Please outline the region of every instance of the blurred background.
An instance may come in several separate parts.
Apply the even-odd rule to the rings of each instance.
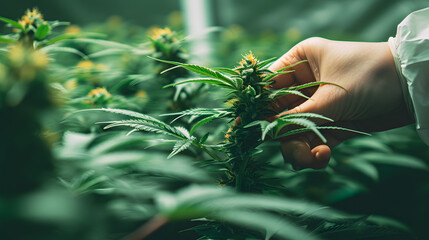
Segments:
[[[125,137],[124,132],[104,131],[94,123],[112,119],[112,115],[99,113],[73,114],[79,110],[97,107],[123,108],[157,116],[161,113],[177,111],[197,106],[221,106],[225,92],[207,94],[207,89],[162,89],[167,77],[159,77],[160,67],[148,59],[146,55],[159,57],[166,52],[175,56],[174,61],[187,61],[214,66],[234,67],[243,55],[251,51],[260,59],[279,56],[303,39],[314,36],[340,40],[365,41],[385,41],[396,33],[396,27],[410,12],[429,6],[429,0],[273,0],[267,1],[245,0],[162,0],[153,1],[123,0],[1,0],[0,5],[0,16],[18,20],[28,8],[37,7],[43,14],[45,20],[57,20],[70,22],[71,26],[61,26],[61,34],[102,33],[89,41],[63,41],[47,50],[64,51],[53,55],[47,71],[35,78],[41,85],[26,87],[26,94],[40,93],[18,107],[0,103],[0,126],[12,126],[0,130],[0,239],[36,239],[120,239],[159,213],[168,213],[158,201],[186,201],[173,194],[196,184],[217,185],[208,175],[212,171],[193,163],[201,160],[201,152],[188,152],[166,161],[171,148],[163,146],[155,150],[147,150],[148,142],[157,139],[158,135],[133,134],[132,138]],[[278,195],[306,200],[363,216],[353,221],[303,224],[327,239],[427,239],[429,216],[429,148],[420,140],[412,125],[406,127],[350,140],[335,148],[330,166],[322,171],[309,170],[294,172],[289,165],[285,167],[277,145],[268,143],[262,157],[275,165],[276,185],[283,187]],[[174,235],[184,229],[196,225],[185,221],[178,224],[172,222],[150,239],[196,239],[196,234]],[[13,77],[17,69],[28,69],[27,65],[14,66],[7,58],[7,47],[0,49],[0,82],[21,82]],[[155,48],[161,44],[155,40],[153,30],[167,26],[174,32],[163,30],[174,43],[161,50]],[[222,123],[204,129],[213,134],[213,139],[223,139],[228,124]],[[48,86],[62,92],[57,103],[50,103]],[[168,78],[186,78],[186,73],[174,71]],[[11,28],[2,23],[0,27],[1,33],[12,34]],[[0,84],[0,101],[7,90],[6,84]],[[405,237],[400,230],[404,226],[412,232]],[[128,156],[142,157],[138,161]],[[373,214],[387,218],[372,218]],[[35,107],[33,103],[44,100]]]
[[[80,0],[69,1],[65,0],[19,0],[15,1],[0,1],[0,16],[17,20],[29,6],[37,6],[43,11],[47,19],[60,19],[78,25],[105,22],[110,16],[118,16],[130,23],[144,27],[156,25],[166,25],[169,21],[181,21],[178,17],[174,18],[174,13],[188,13],[183,19],[189,28],[202,23],[208,26],[219,26],[224,27],[239,26],[253,37],[259,35],[289,35],[289,37],[300,39],[312,36],[319,36],[337,39],[343,39],[365,41],[384,41],[390,36],[395,34],[397,24],[410,12],[429,6],[429,1],[425,0],[328,0],[324,1],[310,0],[293,1],[289,0],[276,0],[264,1],[242,0],[169,0],[148,1],[126,0],[118,1],[94,0],[90,1]],[[278,49],[278,56],[286,49]]]
[[[292,1],[275,0],[263,1],[229,0],[179,0],[139,1],[135,0],[111,1],[95,0],[91,1],[79,0],[74,1],[60,0],[21,0],[17,1],[1,1],[0,6],[0,15],[12,19],[18,19],[28,6],[37,6],[43,11],[47,19],[60,19],[78,25],[84,25],[109,22],[113,25],[115,21],[124,20],[135,27],[147,28],[153,26],[161,26],[172,25],[181,26],[181,30],[185,30],[186,35],[199,35],[199,40],[190,44],[189,50],[194,56],[195,61],[215,64],[230,59],[232,64],[238,60],[240,55],[251,49],[260,57],[280,56],[297,42],[308,37],[317,36],[340,40],[371,41],[386,41],[389,36],[394,36],[397,24],[411,12],[428,6],[429,0],[330,0],[322,1],[312,0]],[[229,47],[214,44],[219,38],[230,43]],[[220,34],[207,34],[214,31],[214,26],[219,27],[217,30],[223,29]],[[227,55],[233,56],[231,59]]]

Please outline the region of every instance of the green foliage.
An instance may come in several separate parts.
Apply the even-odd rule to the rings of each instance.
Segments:
[[[352,140],[335,149],[330,165],[324,170],[293,171],[288,164],[284,165],[276,144],[267,140],[310,131],[322,138],[325,131],[356,131],[327,125],[317,126],[313,121],[332,122],[329,118],[313,113],[288,114],[270,123],[261,119],[278,113],[268,108],[277,98],[290,94],[308,99],[300,90],[328,83],[318,82],[276,90],[269,87],[275,76],[291,73],[290,66],[274,73],[267,68],[274,58],[259,61],[250,53],[234,68],[213,68],[185,63],[191,58],[186,53],[186,43],[180,33],[163,29],[145,31],[113,17],[105,24],[80,27],[72,25],[61,31],[59,21],[44,21],[37,11],[29,11],[21,23],[1,18],[15,33],[0,37],[5,47],[0,49],[0,112],[2,124],[0,152],[0,236],[10,239],[165,239],[412,239],[414,235],[425,236],[427,214],[427,164],[421,161],[429,156],[413,131],[376,135]],[[220,65],[226,66],[232,54],[230,50]],[[359,214],[350,215],[335,211],[332,207]],[[411,226],[412,234],[405,225],[391,219],[397,219]],[[259,47],[242,44],[239,48]],[[391,218],[380,218],[372,214],[380,214]],[[265,48],[274,46],[264,41]],[[192,71],[201,77],[192,76],[188,71]],[[147,59],[144,55],[160,60]]]

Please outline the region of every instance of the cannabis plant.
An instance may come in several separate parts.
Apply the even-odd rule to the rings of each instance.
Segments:
[[[187,57],[182,46],[183,42],[183,38],[177,33],[173,31],[169,28],[162,28],[154,27],[149,30],[149,39],[151,43],[153,50],[152,57],[170,61],[186,62]],[[163,76],[164,80],[166,78],[170,79],[170,81],[187,75],[187,73],[180,69],[175,70],[177,71],[171,71]],[[157,74],[171,67],[171,64],[163,62],[158,62],[155,67]]]
[[[225,172],[221,184],[234,186],[237,191],[259,192],[266,188],[263,178],[264,162],[257,158],[260,151],[257,147],[265,140],[266,136],[275,139],[307,131],[313,131],[323,142],[327,141],[320,132],[319,129],[346,129],[335,127],[318,126],[308,118],[318,118],[333,121],[319,114],[309,113],[301,113],[285,115],[272,122],[263,121],[263,117],[270,116],[277,113],[267,107],[276,99],[291,93],[307,99],[308,97],[298,90],[328,83],[322,82],[309,83],[302,85],[276,90],[269,87],[274,77],[283,74],[287,74],[292,71],[287,71],[292,65],[274,72],[266,68],[274,59],[259,61],[251,53],[244,57],[237,67],[232,69],[224,68],[210,69],[206,67],[157,59],[161,62],[178,65],[166,71],[181,67],[206,77],[204,78],[187,79],[167,86],[173,86],[191,83],[201,83],[214,85],[229,91],[227,101],[230,105],[226,108],[208,109],[200,108],[187,110],[172,115],[180,115],[177,117],[192,116],[196,118],[204,117],[198,120],[189,131],[182,127],[173,127],[152,117],[136,113],[105,109],[105,110],[124,114],[137,118],[131,120],[110,122],[106,128],[121,126],[128,126],[140,130],[165,134],[178,138],[170,156],[171,157],[193,145],[209,154],[216,163],[224,166]],[[225,118],[234,123],[227,132],[224,140],[215,146],[206,144],[207,136],[198,139],[193,133],[201,126],[213,120]],[[284,127],[294,125],[293,130],[283,131]],[[221,157],[216,152],[226,153],[226,157]]]
[[[173,149],[167,158],[171,158],[193,146],[207,154],[200,166],[211,171],[216,177],[218,186],[231,186],[238,192],[266,192],[276,188],[266,170],[270,168],[269,163],[257,157],[261,151],[257,148],[268,136],[274,139],[308,131],[312,131],[320,137],[322,141],[326,141],[319,130],[324,129],[343,129],[342,128],[318,126],[308,118],[320,118],[332,121],[328,118],[314,113],[290,114],[277,119],[271,123],[263,120],[264,117],[276,114],[273,110],[267,107],[277,98],[289,94],[294,94],[307,99],[308,98],[298,90],[327,83],[322,82],[312,83],[276,90],[269,87],[274,77],[283,74],[288,74],[290,66],[275,72],[268,70],[267,67],[274,59],[259,61],[251,53],[244,57],[237,67],[232,69],[222,68],[211,69],[206,67],[157,59],[159,61],[177,66],[172,68],[181,67],[195,72],[206,77],[183,80],[168,86],[173,86],[190,83],[212,84],[228,91],[227,108],[195,108],[172,114],[177,116],[175,120],[187,116],[196,121],[189,130],[180,126],[174,126],[147,115],[130,111],[118,109],[98,109],[131,117],[133,119],[104,122],[106,130],[113,127],[132,127],[131,133],[137,131],[143,131],[166,135],[171,138],[157,140],[157,144],[174,144]],[[216,119],[226,119],[232,124],[224,139],[214,145],[208,144],[209,134],[199,137],[194,133],[202,126]],[[223,224],[206,222],[199,229],[207,234],[208,229],[216,228],[225,234],[228,232]],[[204,217],[221,220],[211,212],[193,212],[187,214],[187,218]],[[293,130],[284,131],[284,127],[293,125]],[[254,225],[250,222],[246,224],[242,223],[242,218],[239,222],[247,226]],[[224,221],[233,221],[227,216]],[[222,207],[216,211],[222,211]],[[212,204],[210,200],[207,204]]]
[[[65,36],[58,36],[55,38],[48,38],[52,33],[53,28],[59,26],[68,24],[68,23],[56,21],[46,21],[43,16],[36,8],[35,8],[31,10],[29,8],[19,21],[16,21],[2,17],[0,17],[1,21],[8,23],[9,26],[13,28],[13,34],[5,35],[1,36],[0,39],[1,42],[12,43],[20,42],[20,43],[36,48],[42,47],[42,46],[54,43],[67,37]]]
[[[169,28],[160,28],[154,27],[149,30],[148,34],[152,49],[150,56],[162,60],[186,63],[189,58],[184,45],[186,44],[186,38],[177,32],[173,31]],[[169,105],[164,111],[180,111],[196,106],[196,100],[199,96],[204,91],[205,87],[204,85],[187,85],[164,91],[156,95],[165,95],[170,100],[164,99],[168,101]],[[155,80],[159,82],[156,85],[160,90],[162,86],[174,83],[175,80],[189,77],[189,73],[184,69],[179,68],[164,72],[173,66],[172,64],[167,62],[158,61],[154,63],[154,69],[156,76]],[[156,101],[163,100],[154,95],[154,100]],[[159,75],[162,71],[165,74]],[[187,125],[183,121],[182,124]]]
[[[0,63],[0,123],[4,126],[1,131],[0,160],[0,196],[3,194],[22,193],[33,189],[41,184],[44,180],[46,176],[52,173],[52,157],[48,145],[47,139],[43,137],[44,130],[42,126],[42,121],[46,116],[46,112],[55,105],[52,96],[52,90],[48,86],[48,80],[46,69],[48,62],[47,56],[34,50],[28,46],[19,44],[12,47],[8,53],[4,62]]]

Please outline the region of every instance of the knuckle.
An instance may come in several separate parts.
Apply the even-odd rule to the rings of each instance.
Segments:
[[[328,40],[327,39],[319,37],[311,37],[306,39],[301,42],[303,45],[312,46],[320,45],[321,44]]]

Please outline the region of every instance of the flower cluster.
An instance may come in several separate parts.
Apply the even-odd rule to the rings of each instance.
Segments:
[[[31,27],[35,27],[37,30],[38,25],[43,24],[47,25],[46,21],[43,20],[43,16],[36,8],[32,9],[33,10],[28,9],[25,14],[20,18],[22,19],[17,22],[25,29],[29,29]]]

